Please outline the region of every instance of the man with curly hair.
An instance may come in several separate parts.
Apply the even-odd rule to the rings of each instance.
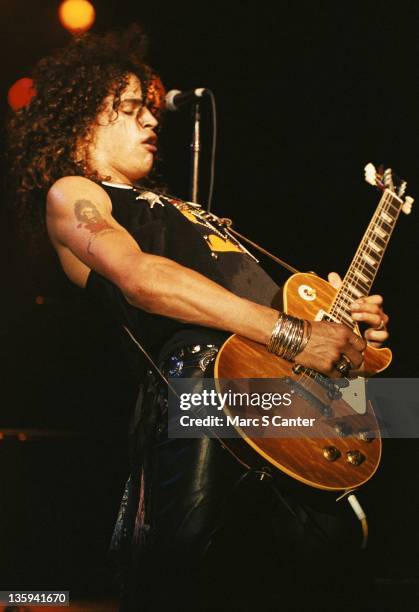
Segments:
[[[277,327],[279,288],[214,216],[208,218],[198,206],[165,196],[149,181],[157,152],[157,132],[162,93],[158,78],[144,61],[144,38],[135,27],[122,34],[86,35],[37,65],[34,75],[36,95],[11,121],[11,146],[22,221],[46,229],[67,278],[113,312],[117,322],[123,323],[168,376],[209,376],[217,351],[229,334],[235,333],[267,346],[275,339],[279,354],[291,348],[282,346]],[[286,598],[286,590],[309,578],[303,571],[341,546],[357,547],[356,519],[324,493],[282,490],[273,477],[268,485],[260,484],[214,439],[168,439],[166,389],[159,376],[150,370],[143,381],[135,419],[132,468],[113,540],[122,560],[122,610],[224,610],[267,609]],[[326,322],[307,322],[285,318],[294,335],[289,359],[333,377],[341,373],[336,365],[343,353],[354,370],[361,366],[366,341],[345,326]],[[387,339],[387,318],[379,295],[354,301],[353,318],[369,325],[365,339],[376,344]],[[220,594],[230,594],[224,604]],[[39,204],[44,193],[46,206]]]

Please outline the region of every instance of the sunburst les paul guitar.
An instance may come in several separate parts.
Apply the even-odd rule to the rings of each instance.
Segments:
[[[280,413],[283,418],[298,416],[313,419],[314,425],[309,434],[300,433],[287,437],[255,437],[239,424],[235,428],[247,444],[231,439],[222,442],[249,465],[270,464],[306,485],[326,490],[350,490],[358,487],[371,478],[379,466],[382,445],[377,420],[370,402],[366,399],[365,378],[358,377],[350,380],[345,387],[313,370],[285,361],[268,352],[264,346],[234,334],[221,347],[215,363],[215,377],[218,387],[221,380],[254,379],[278,379],[293,391],[293,400],[288,407],[281,406]],[[314,321],[322,320],[343,323],[359,334],[358,326],[351,319],[350,304],[356,299],[369,294],[379,266],[401,211],[409,214],[413,199],[405,196],[406,182],[400,182],[396,188],[391,169],[379,174],[371,163],[365,167],[365,179],[382,190],[382,196],[346,274],[339,290],[335,290],[330,284],[312,273],[297,273],[289,278],[283,289],[284,311],[294,316]],[[368,376],[378,373],[388,367],[392,358],[391,349],[368,346],[365,352],[364,370]],[[239,414],[230,406],[224,409],[230,417]]]

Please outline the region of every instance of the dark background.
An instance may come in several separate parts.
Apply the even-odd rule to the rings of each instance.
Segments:
[[[95,1],[97,16],[94,32],[136,21],[144,25],[151,38],[150,60],[168,88],[211,87],[216,97],[218,113],[218,144],[213,212],[235,219],[237,228],[301,270],[313,270],[323,276],[333,269],[344,275],[380,195],[363,182],[363,166],[369,161],[391,167],[408,182],[408,194],[418,194],[417,97],[418,8],[416,2],[280,1],[276,3],[240,1],[194,3]],[[1,529],[2,553],[1,588],[67,588],[85,595],[111,591],[105,555],[127,468],[126,429],[136,387],[120,349],[117,336],[106,320],[79,301],[63,301],[56,298],[53,282],[17,239],[8,215],[3,210],[1,234],[2,290],[0,329],[1,404],[0,428],[43,430],[23,443],[10,436],[0,444]],[[360,495],[371,515],[371,573],[379,599],[405,603],[405,609],[416,609],[419,578],[417,510],[419,499],[417,474],[418,448],[416,440],[386,440],[381,471]],[[414,207],[411,217],[401,217],[374,288],[384,295],[391,320],[393,362],[388,375],[417,377],[418,277],[417,241],[419,217]],[[29,75],[34,62],[70,38],[56,18],[58,1],[7,0],[2,2],[2,61],[0,69],[1,107],[5,114],[7,89],[18,78]],[[166,177],[173,193],[188,196],[190,117],[186,111],[168,117],[162,144]],[[204,144],[209,149],[209,109],[204,106]],[[286,277],[284,272],[268,263],[267,268],[281,283]],[[46,437],[47,432],[59,430],[73,433],[66,437]],[[43,306],[35,303],[36,295],[46,295]]]

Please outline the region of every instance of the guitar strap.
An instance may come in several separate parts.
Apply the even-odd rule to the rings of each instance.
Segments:
[[[233,221],[228,218],[220,218],[220,223],[227,228],[229,232],[230,232],[242,241],[245,242],[257,250],[283,267],[290,272],[294,274],[299,273],[297,269],[271,253],[259,245],[243,235],[233,228]]]

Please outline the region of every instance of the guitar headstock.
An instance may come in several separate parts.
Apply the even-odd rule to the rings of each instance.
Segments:
[[[379,166],[377,170],[372,163],[368,163],[364,169],[365,178],[366,182],[378,188],[383,191],[388,189],[398,197],[402,199],[405,193],[407,185],[407,182],[401,179],[394,174],[391,168],[386,169],[382,166]],[[406,214],[410,214],[414,200],[411,196],[405,196],[402,211]]]

